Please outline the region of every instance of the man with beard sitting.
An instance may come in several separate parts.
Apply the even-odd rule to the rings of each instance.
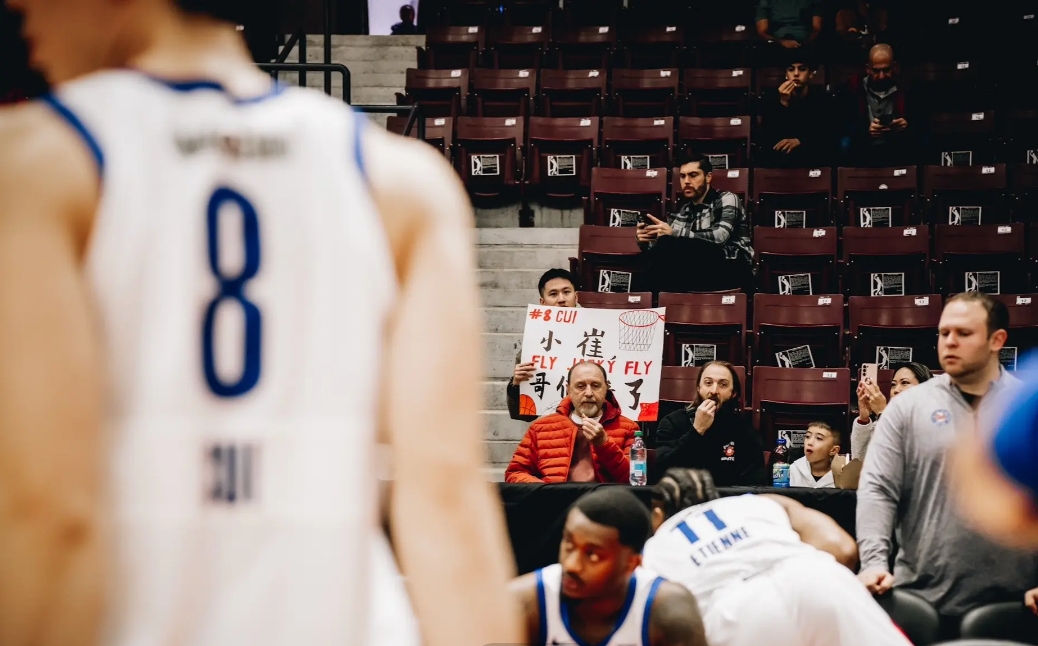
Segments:
[[[730,363],[722,361],[714,361],[704,365],[699,374],[696,399],[690,405],[663,418],[659,425],[656,436],[656,460],[651,477],[654,482],[668,469],[674,467],[694,468],[708,470],[718,486],[758,485],[767,483],[762,444],[748,416],[740,408],[741,385]]]

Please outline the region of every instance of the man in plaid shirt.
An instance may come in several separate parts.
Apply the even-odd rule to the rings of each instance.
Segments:
[[[709,159],[700,154],[678,156],[682,200],[678,212],[671,214],[666,223],[650,215],[637,225],[636,234],[639,244],[646,256],[648,286],[653,291],[681,292],[710,291],[749,287],[752,281],[753,269],[753,252],[750,239],[750,230],[745,211],[737,196],[730,192],[716,190],[711,187],[712,169]]]

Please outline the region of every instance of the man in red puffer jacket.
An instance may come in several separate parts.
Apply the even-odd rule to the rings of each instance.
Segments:
[[[550,483],[574,482],[629,483],[629,450],[639,426],[636,422],[622,416],[618,403],[610,392],[605,370],[595,363],[582,362],[575,365],[569,372],[567,395],[553,414],[534,420],[517,448],[505,473],[505,481],[511,483],[537,482]]]

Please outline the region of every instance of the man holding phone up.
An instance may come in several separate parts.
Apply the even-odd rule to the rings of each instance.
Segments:
[[[850,134],[846,141],[857,158],[854,163],[873,166],[882,166],[908,162],[911,149],[909,124],[906,108],[906,93],[898,84],[898,67],[892,48],[885,44],[878,44],[871,48],[865,76],[851,81],[850,92],[855,101],[854,120],[850,127]]]
[[[745,211],[737,196],[730,192],[711,188],[712,166],[707,156],[696,153],[690,155],[681,153],[676,160],[679,168],[680,194],[679,210],[664,221],[647,214],[640,218],[635,231],[639,245],[646,257],[646,291],[679,293],[744,288],[752,281],[753,253],[750,241],[750,229]]]

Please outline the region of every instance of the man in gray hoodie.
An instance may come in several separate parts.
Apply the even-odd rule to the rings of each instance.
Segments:
[[[1008,312],[1004,304],[984,294],[973,292],[955,295],[946,304],[939,326],[938,354],[945,373],[900,395],[887,408],[878,425],[865,461],[858,492],[857,533],[861,564],[860,579],[872,593],[882,594],[894,586],[920,594],[939,610],[944,628],[953,634],[959,618],[971,608],[998,601],[1023,601],[1026,591],[1038,585],[1038,555],[1004,548],[969,530],[957,514],[942,478],[948,449],[958,437],[992,427],[990,421],[1002,411],[996,400],[1019,389],[1020,382],[1002,369],[997,358],[1007,336]],[[894,533],[899,547],[892,575],[888,567]]]

